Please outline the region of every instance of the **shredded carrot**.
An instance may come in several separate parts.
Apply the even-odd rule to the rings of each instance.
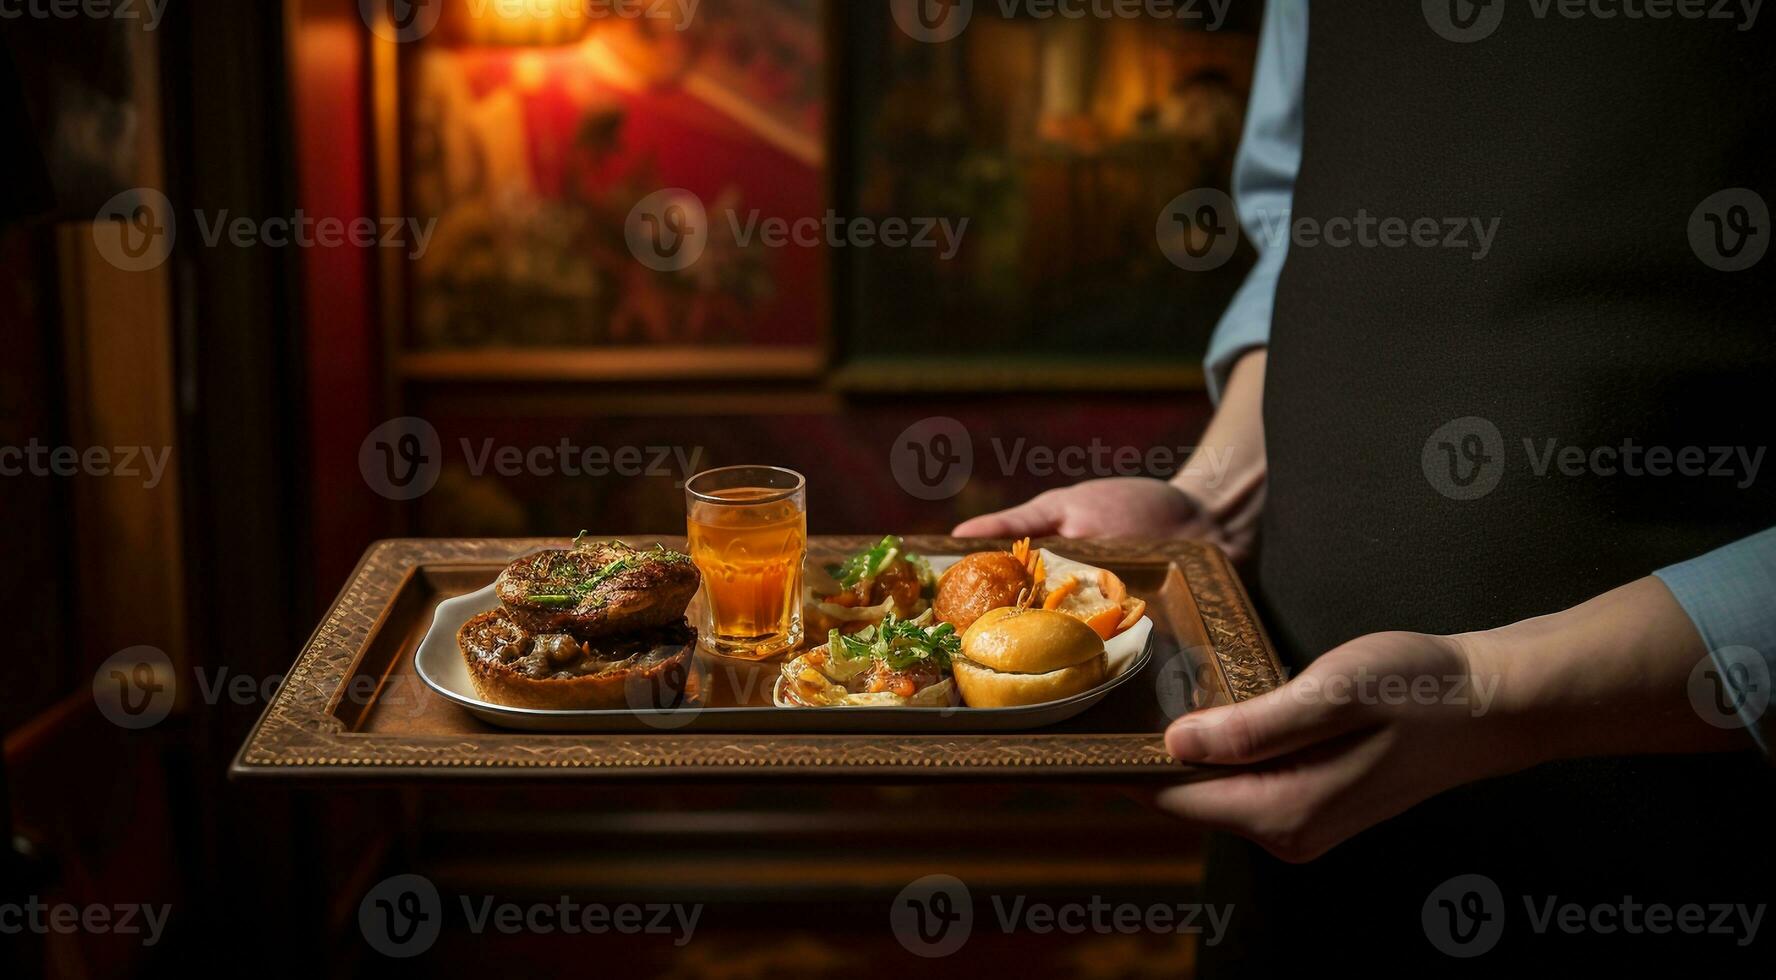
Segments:
[[[1058,608],[1067,596],[1078,590],[1079,583],[1076,577],[1070,575],[1046,595],[1041,606],[1047,610],[1054,610]]]
[[[1013,543],[1010,549],[1012,556],[1020,563],[1028,567],[1029,556],[1030,552],[1030,539],[1027,537]]]
[[[1084,620],[1086,624],[1103,639],[1108,640],[1116,634],[1118,625],[1123,617],[1123,609],[1117,605],[1109,605]]]
[[[1106,569],[1099,572],[1099,587],[1104,596],[1120,606],[1127,597],[1127,589],[1124,583],[1112,572]]]
[[[1127,613],[1116,628],[1115,632],[1120,633],[1133,627],[1143,616],[1146,606],[1145,600],[1136,598],[1127,603]]]

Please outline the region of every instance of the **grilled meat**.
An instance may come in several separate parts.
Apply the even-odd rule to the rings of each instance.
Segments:
[[[493,610],[472,618],[457,633],[477,693],[483,700],[508,706],[557,710],[610,710],[681,707],[696,697],[693,655],[697,633],[682,619],[660,627],[587,641],[562,633],[534,635],[511,622],[504,610]]]
[[[570,633],[588,639],[655,628],[681,620],[700,583],[700,574],[688,556],[662,549],[642,550],[618,542],[577,544],[572,549],[544,551],[518,559],[500,573],[495,590],[512,624],[532,634]]]

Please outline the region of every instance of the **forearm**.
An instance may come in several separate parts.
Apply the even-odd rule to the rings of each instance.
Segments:
[[[1752,744],[1745,731],[1719,728],[1706,722],[1689,698],[1689,677],[1707,655],[1705,645],[1680,605],[1661,581],[1648,576],[1562,612],[1460,637],[1470,654],[1475,684],[1497,684],[1490,724],[1499,735],[1503,768],[1519,768],[1554,759],[1606,755],[1701,752],[1751,748]]]
[[[1171,482],[1221,523],[1233,522],[1250,512],[1255,513],[1267,472],[1262,414],[1262,402],[1267,353],[1263,347],[1246,352],[1232,368],[1220,402],[1190,459]]]

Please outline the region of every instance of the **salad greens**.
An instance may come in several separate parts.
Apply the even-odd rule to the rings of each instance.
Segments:
[[[853,555],[841,563],[828,565],[827,570],[843,589],[852,589],[865,580],[873,579],[887,569],[898,556],[913,566],[922,584],[931,582],[933,578],[929,565],[923,557],[903,550],[903,540],[895,535],[887,535],[877,544],[871,548]]]
[[[918,620],[900,620],[890,612],[878,626],[867,627],[853,635],[843,635],[836,629],[828,632],[828,649],[832,656],[854,660],[881,659],[896,671],[921,661],[929,661],[941,668],[949,669],[953,657],[960,653],[960,637],[953,625],[946,623],[926,627]]]

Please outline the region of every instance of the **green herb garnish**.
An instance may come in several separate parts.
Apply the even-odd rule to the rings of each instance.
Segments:
[[[865,580],[874,578],[882,573],[897,557],[907,559],[919,570],[924,560],[916,555],[902,551],[903,544],[902,539],[894,535],[888,535],[872,548],[851,556],[841,563],[826,566],[827,571],[845,589],[852,589]],[[929,570],[927,565],[921,570],[928,576]]]
[[[609,563],[591,576],[578,582],[564,584],[550,583],[545,586],[549,591],[533,593],[528,597],[531,602],[546,606],[575,606],[606,580],[631,566],[631,558],[623,557]]]
[[[842,635],[836,630],[829,631],[828,648],[830,653],[850,659],[867,658],[881,659],[896,671],[921,661],[929,661],[942,668],[949,668],[953,657],[960,652],[960,637],[952,624],[943,623],[927,628],[909,620],[899,620],[890,612],[878,626],[867,627],[853,635]]]

